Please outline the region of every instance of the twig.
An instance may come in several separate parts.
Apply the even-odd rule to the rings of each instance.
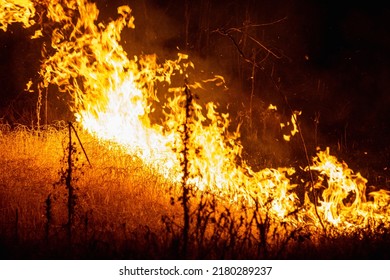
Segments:
[[[313,192],[314,207],[317,218],[318,218],[322,228],[323,228],[325,234],[326,236],[326,228],[322,221],[317,209],[318,205],[317,204],[317,197],[318,199],[317,193],[314,186],[314,179],[312,171],[310,167],[310,165],[311,165],[305,140],[303,135],[302,130],[295,114],[291,106],[288,101],[287,96],[282,92],[280,88],[272,78],[271,77],[271,81],[274,86],[277,90],[278,93],[280,94],[286,105],[288,107],[297,126],[305,156],[310,177],[310,185]]]
[[[310,161],[308,153],[307,148],[303,135],[302,130],[292,108],[289,103],[287,97],[281,90],[272,77],[271,76],[271,81],[273,85],[276,89],[278,93],[282,98],[285,103],[289,109],[291,113],[298,128],[301,141],[307,163],[310,176],[310,184],[313,191],[313,196],[315,208],[315,212],[323,229],[326,235],[326,229],[318,212],[317,207],[318,207],[317,202],[317,195],[316,191],[314,187],[314,178],[310,166]],[[231,39],[231,40],[236,47],[242,59],[250,64],[254,67],[258,68],[263,71],[263,70],[254,59],[252,60],[246,57],[239,45],[233,37],[229,34],[229,30],[236,30],[241,32],[241,30],[237,28],[231,28],[226,31],[219,29],[215,31]],[[272,52],[257,40],[255,42],[259,44],[263,48],[270,54],[277,58],[280,58]],[[251,36],[248,35],[252,40]]]
[[[246,32],[242,30],[245,26],[242,28],[235,28],[221,29],[219,28],[211,32],[215,32],[227,37],[231,40],[236,47],[241,57],[247,62],[256,66],[257,67],[259,67],[259,64],[263,62],[268,56],[269,55],[271,55],[277,59],[281,59],[285,56],[278,54],[270,48],[266,46],[257,39]],[[264,50],[265,50],[267,54],[265,58],[260,61],[260,63],[257,63],[253,60],[247,57],[241,49],[238,42],[236,40],[230,33],[235,32],[242,33],[259,46]]]
[[[283,21],[287,20],[287,16],[280,19],[276,20],[272,22],[267,23],[255,24],[246,24],[244,23],[243,27],[237,29],[244,29],[250,27],[254,27],[252,28],[258,27],[269,26],[274,25]]]
[[[75,128],[71,122],[69,122],[69,125],[73,130],[74,131],[79,143],[90,166],[91,168],[92,166],[92,165],[83,146],[81,141]]]
[[[68,129],[69,137],[69,143],[68,158],[67,165],[68,163],[68,168],[66,171],[66,176],[65,181],[66,187],[68,190],[68,218],[67,229],[68,239],[71,244],[72,240],[72,230],[74,214],[74,188],[72,185],[72,180],[73,166],[72,155],[73,151],[72,138],[71,129],[72,125],[70,121],[69,123]]]
[[[184,91],[186,99],[185,108],[185,118],[183,126],[183,143],[184,147],[183,151],[183,163],[182,161],[183,169],[183,175],[182,184],[183,192],[182,203],[184,215],[183,240],[182,257],[185,258],[187,257],[188,240],[190,227],[189,190],[187,182],[189,175],[189,163],[188,159],[189,145],[189,141],[191,136],[191,132],[189,127],[189,123],[192,117],[193,103],[193,96],[186,82]]]

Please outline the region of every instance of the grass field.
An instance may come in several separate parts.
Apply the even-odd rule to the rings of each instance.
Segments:
[[[66,129],[46,131],[39,134],[22,128],[11,131],[3,128],[0,142],[1,148],[0,181],[1,191],[0,199],[1,239],[2,253],[4,258],[21,257],[35,258],[58,257],[98,256],[100,252],[124,252],[128,246],[141,247],[137,252],[142,258],[142,253],[150,253],[149,244],[144,238],[150,238],[146,234],[160,231],[161,216],[175,209],[169,205],[168,185],[164,180],[156,176],[138,160],[122,152],[114,146],[108,149],[99,144],[98,141],[82,137],[83,144],[93,165],[89,166],[84,154],[77,153],[78,160],[75,164],[73,181],[77,189],[76,215],[74,225],[74,242],[82,252],[68,252],[64,227],[67,221],[66,186],[61,183],[61,173],[66,166],[64,159],[67,139]],[[48,234],[44,230],[48,222],[46,212],[48,195],[51,195],[52,220]],[[136,238],[138,242],[125,242]],[[134,237],[138,232],[141,237]]]
[[[90,165],[77,140],[72,144],[76,152],[72,155],[72,174],[71,183],[75,190],[74,217],[70,225],[68,221],[68,192],[66,180],[67,168],[68,131],[65,125],[54,126],[39,132],[21,126],[13,129],[3,124],[0,137],[0,252],[2,259],[169,259],[184,258],[207,259],[250,259],[254,258],[283,259],[388,259],[390,250],[389,232],[385,229],[373,231],[368,229],[352,234],[327,235],[312,231],[308,225],[298,225],[294,228],[273,219],[265,213],[263,208],[227,203],[209,194],[193,194],[191,202],[191,228],[187,255],[181,254],[183,210],[179,202],[180,188],[158,175],[156,171],[144,165],[141,160],[126,153],[120,147],[107,143],[103,143],[80,131],[79,135],[88,157]]]

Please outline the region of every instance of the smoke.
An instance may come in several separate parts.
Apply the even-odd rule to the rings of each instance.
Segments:
[[[129,56],[156,53],[160,61],[175,58],[178,51],[188,53],[195,66],[188,79],[194,81],[206,80],[216,75],[224,75],[226,83],[222,88],[210,83],[197,93],[201,103],[213,101],[219,104],[219,110],[230,113],[233,122],[232,127],[242,124],[242,137],[250,154],[256,150],[264,162],[268,157],[275,161],[297,159],[295,154],[302,155],[299,141],[292,144],[283,142],[278,122],[284,122],[292,116],[290,109],[302,111],[300,124],[309,148],[313,152],[317,146],[331,146],[343,151],[368,148],[376,150],[385,149],[390,138],[388,80],[390,60],[388,50],[390,46],[388,16],[390,12],[388,8],[366,4],[332,2],[320,3],[305,0],[293,1],[229,1],[203,0],[199,1],[117,0],[96,0],[100,13],[99,21],[106,22],[117,17],[117,6],[129,5],[135,18],[136,30],[123,30],[122,44]],[[10,27],[10,32],[0,32],[1,60],[2,116],[10,115],[9,108],[15,111],[11,121],[31,123],[35,99],[23,90],[29,80],[36,81],[41,58],[42,43],[49,43],[49,38],[31,40],[32,29],[25,30],[16,24]],[[68,117],[62,96],[54,93],[49,96],[50,120]],[[278,111],[270,114],[266,109],[270,103],[277,105]],[[30,112],[24,112],[27,103],[30,107]]]
[[[194,62],[195,68],[189,75],[189,80],[198,82],[209,79],[216,75],[225,77],[226,84],[219,87],[212,83],[203,84],[204,88],[196,91],[200,103],[205,104],[211,101],[219,105],[218,111],[230,113],[232,131],[241,125],[241,139],[245,147],[248,158],[255,166],[264,166],[270,163],[277,165],[290,160],[290,151],[292,144],[283,142],[283,135],[280,129],[280,121],[287,121],[291,116],[291,112],[286,107],[280,95],[276,91],[275,85],[280,79],[279,64],[289,63],[290,57],[285,52],[285,40],[279,35],[287,23],[286,7],[264,2],[264,6],[252,1],[237,2],[205,1],[194,3],[190,1],[168,1],[164,4],[152,0],[133,3],[128,3],[133,10],[136,28],[124,33],[123,38],[124,47],[130,56],[155,52],[161,61],[175,57],[178,51],[190,54],[190,60]],[[270,102],[278,103],[282,111],[275,113],[268,112],[267,108]],[[161,116],[158,108],[154,114],[157,119]],[[163,104],[164,97],[160,95],[160,99]]]
[[[144,54],[156,53],[160,61],[175,58],[178,52],[188,53],[195,66],[188,79],[191,83],[209,79],[217,75],[225,77],[226,84],[219,87],[212,83],[204,84],[204,89],[198,90],[199,101],[203,104],[212,101],[219,105],[219,111],[229,112],[232,120],[232,129],[235,130],[238,125],[242,124],[242,140],[248,148],[248,154],[252,154],[252,150],[256,150],[261,141],[261,150],[257,157],[272,157],[274,161],[286,158],[288,153],[283,142],[278,124],[283,113],[287,119],[291,114],[282,110],[277,114],[269,114],[266,110],[270,102],[282,103],[280,96],[275,94],[274,80],[281,81],[281,75],[278,64],[290,61],[289,54],[284,53],[284,42],[279,35],[285,23],[286,12],[281,4],[263,2],[260,6],[256,1],[245,1],[241,3],[203,0],[198,3],[187,1],[167,1],[163,3],[151,0],[133,1],[109,0],[111,1],[95,1],[100,11],[99,21],[104,23],[117,17],[117,6],[129,5],[135,18],[135,30],[124,30],[121,42],[129,57]],[[26,30],[16,27],[17,32],[4,41],[4,45],[12,45],[4,55],[10,57],[7,64],[13,71],[2,70],[6,74],[2,82],[10,88],[6,94],[9,100],[13,100],[21,94],[28,96],[24,90],[26,83],[31,79],[35,84],[40,81],[37,73],[42,59],[41,51],[44,46],[50,50],[50,32],[41,39],[30,40],[32,30]],[[44,118],[47,123],[64,118],[69,119],[70,113],[67,109],[66,97],[53,88],[49,88],[45,105],[48,109]],[[31,109],[28,118],[35,118],[34,111],[36,101],[23,98],[23,102],[15,110],[21,112],[28,102]],[[33,123],[25,118],[13,118],[13,122]],[[155,119],[161,117],[156,109]],[[160,100],[164,103],[164,96],[160,96]],[[164,88],[160,89],[164,95]]]

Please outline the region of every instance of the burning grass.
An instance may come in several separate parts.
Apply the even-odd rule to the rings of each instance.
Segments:
[[[2,258],[11,259],[63,259],[98,259],[152,259],[181,258],[183,216],[180,201],[180,186],[174,185],[156,172],[152,167],[148,168],[140,159],[127,153],[123,148],[113,143],[104,143],[80,131],[80,137],[93,167],[89,166],[78,142],[73,144],[75,148],[72,183],[76,190],[75,216],[72,226],[72,240],[67,237],[67,196],[66,185],[60,182],[66,167],[68,132],[66,125],[58,125],[39,132],[22,127],[11,129],[3,125],[1,130],[0,147],[2,154],[0,161],[0,188],[1,229],[0,233]],[[195,192],[190,194],[190,228],[187,258],[205,259],[292,258],[314,259],[343,258],[387,258],[388,232],[385,227],[363,228],[352,233],[325,234],[310,226],[311,222],[292,226],[272,216],[269,211],[274,201],[270,200],[266,205],[249,206],[243,202],[231,203],[207,192]],[[304,209],[297,209],[293,216]]]

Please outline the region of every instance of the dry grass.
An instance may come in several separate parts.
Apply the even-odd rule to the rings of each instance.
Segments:
[[[161,230],[161,216],[170,214],[176,209],[169,204],[169,184],[162,178],[154,175],[154,172],[143,165],[140,160],[127,154],[118,147],[102,145],[96,140],[85,134],[79,135],[93,167],[89,166],[77,142],[77,160],[73,179],[77,192],[75,230],[78,234],[75,242],[95,241],[95,246],[122,246],[121,242],[132,239],[134,233],[147,231],[154,232]],[[68,137],[66,127],[61,126],[40,132],[31,131],[23,126],[11,131],[4,125],[1,130],[0,143],[1,156],[0,161],[0,208],[1,238],[34,244],[46,239],[45,228],[47,221],[45,209],[45,201],[50,193],[52,197],[52,217],[49,242],[63,242],[63,228],[67,218],[65,185],[59,183],[61,174],[66,166],[64,159]]]
[[[181,192],[164,179],[142,163],[140,159],[126,153],[119,147],[113,144],[101,143],[89,135],[79,131],[79,135],[92,166],[90,166],[78,143],[73,144],[77,151],[74,157],[72,181],[77,196],[74,221],[72,225],[73,239],[69,241],[66,233],[67,213],[67,188],[61,178],[66,172],[68,131],[66,125],[59,125],[37,132],[21,126],[13,129],[1,124],[0,132],[0,257],[7,259],[173,259],[180,257],[183,217],[179,198]],[[362,232],[359,236],[341,236],[334,238],[324,236],[314,237],[304,227],[291,229],[267,216],[266,211],[241,205],[233,205],[217,199],[212,195],[195,193],[190,196],[191,223],[188,258],[203,259],[231,259],[268,258],[272,259],[287,258],[291,259],[368,258],[387,258],[390,245],[387,232],[366,234]],[[176,202],[171,206],[172,198]]]

